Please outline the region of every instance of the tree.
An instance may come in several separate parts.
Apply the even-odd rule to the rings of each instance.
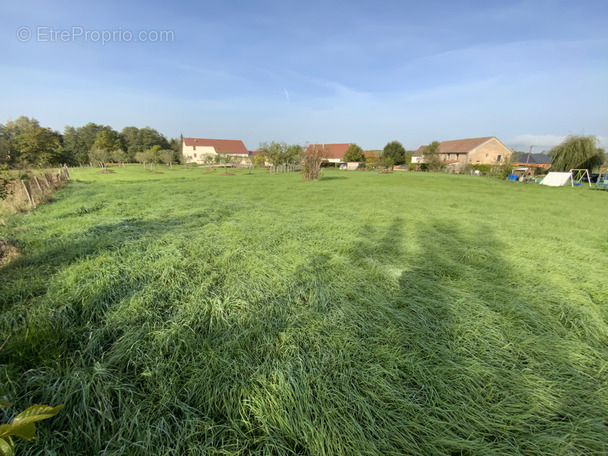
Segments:
[[[58,133],[42,127],[37,127],[30,130],[25,131],[14,138],[13,143],[16,154],[17,161],[23,165],[28,166],[36,166],[41,167],[59,164],[61,155],[60,138]]]
[[[597,147],[598,137],[594,136],[570,135],[559,145],[550,150],[552,170],[557,171],[568,171],[572,169],[592,169],[597,166],[601,166],[604,161],[605,155],[604,150]]]
[[[297,144],[289,145],[284,142],[279,142],[273,141],[269,143],[264,142],[259,144],[256,160],[259,162],[263,160],[268,161],[271,165],[271,173],[274,169],[276,172],[281,165],[296,165],[300,163],[302,158],[303,148]],[[261,157],[258,160],[257,157]]]
[[[13,139],[17,136],[27,131],[40,127],[39,121],[34,118],[30,118],[26,116],[21,116],[14,121],[9,120],[6,124],[4,128],[5,132],[9,139]]]
[[[228,154],[219,152],[215,158],[216,164],[221,165],[223,165],[224,169],[224,173],[227,173],[227,169],[228,165],[230,162],[230,157]]]
[[[284,152],[287,147],[286,143],[282,142],[281,143],[273,141],[269,143],[264,142],[259,144],[258,153],[264,156],[266,160],[270,163],[272,167],[278,167],[283,163],[285,156]]]
[[[279,166],[283,164],[284,156],[284,151],[287,146],[284,142],[281,143],[273,141],[269,143],[264,142],[259,145],[258,149],[258,153],[264,156],[267,161],[271,164],[271,172],[273,171],[273,167],[277,172]]]
[[[495,177],[502,179],[507,179],[512,172],[513,166],[512,158],[513,158],[512,154],[508,154],[503,158],[504,159],[492,168],[491,174]],[[534,172],[535,174],[539,168],[535,168]]]
[[[439,151],[440,143],[439,141],[433,141],[423,150],[424,163],[426,166],[427,170],[434,172],[439,171],[443,168],[443,164],[441,160],[441,156]]]
[[[139,138],[139,128],[132,126],[127,126],[122,129],[119,135],[125,147],[126,153],[130,160],[135,160],[136,153],[143,152],[149,148],[140,145]]]
[[[246,158],[246,162],[248,166],[249,170],[249,174],[251,174],[251,171],[252,169],[255,165],[255,156],[250,153]]]
[[[391,167],[395,165],[400,165],[405,163],[405,150],[401,143],[397,141],[394,141],[387,143],[383,150],[382,159],[385,165],[392,161]]]
[[[7,167],[11,157],[10,150],[10,143],[9,138],[4,125],[0,124],[0,169],[3,167]]]
[[[365,156],[362,148],[355,143],[351,143],[342,158],[342,161],[347,162],[365,162]]]
[[[98,148],[94,148],[89,154],[89,158],[91,162],[99,166],[104,169],[106,168],[106,164],[110,159],[110,153],[106,149]]]
[[[160,145],[156,145],[145,151],[144,152],[146,160],[146,162],[150,164],[150,169],[153,170],[155,169],[155,165],[161,161],[160,156],[161,150],[162,150]]]
[[[406,150],[405,153],[405,163],[406,165],[410,165],[412,160],[412,157],[415,152],[414,150]]]
[[[387,173],[391,172],[395,164],[393,157],[389,154],[389,155],[382,154],[378,160],[378,163],[383,169],[380,170],[381,173]]]
[[[134,159],[135,157],[135,160],[143,165],[145,171],[146,163],[148,162],[149,154],[146,152],[142,151],[136,153]]]
[[[173,148],[177,146],[176,141],[170,144],[165,137],[156,130],[150,127],[139,128],[132,126],[124,127],[120,134],[120,138],[123,143],[130,158],[134,158],[136,153],[148,150],[155,146],[159,146],[161,151],[162,150]],[[179,147],[181,147],[181,143],[180,141]]]
[[[182,148],[183,138],[180,134],[180,138],[171,138],[169,141],[169,148],[174,151],[174,159],[179,163],[183,163],[184,161],[182,152]]]
[[[90,163],[88,153],[92,150],[98,133],[105,130],[112,131],[111,127],[93,123],[89,123],[81,127],[75,128],[71,126],[66,126],[63,135],[64,148],[66,156],[70,157],[74,164],[84,165]],[[112,148],[111,150],[116,150]]]
[[[151,148],[154,146],[160,146],[161,150],[168,149],[171,147],[166,137],[160,133],[156,130],[150,127],[145,127],[138,130],[138,146],[145,148]]]
[[[225,161],[226,159],[226,163],[232,167],[236,168],[238,166],[242,163],[242,157],[237,155],[227,154],[226,153]]]
[[[369,151],[364,153],[364,156],[367,168],[371,169],[376,167],[378,163],[378,158],[377,154],[373,151]]]
[[[92,150],[99,149],[103,149],[109,152],[118,149],[122,149],[122,144],[120,140],[119,136],[117,132],[113,130],[103,130],[96,134],[95,140],[92,147]]]
[[[290,165],[297,165],[301,163],[303,150],[302,146],[298,144],[293,144],[286,147],[285,153],[285,164]]]
[[[266,156],[258,151],[256,154],[253,159],[253,163],[255,167],[265,167],[266,165]]]
[[[211,166],[215,163],[216,159],[215,156],[214,156],[210,154],[206,154],[203,159],[204,163],[208,166],[210,172],[211,169]]]
[[[59,164],[62,158],[61,137],[59,133],[48,128],[41,127],[37,119],[21,116],[14,121],[8,121],[6,125],[3,129],[2,135],[5,141],[3,147],[4,151],[1,158],[6,164],[14,165],[17,164],[24,166],[36,166],[41,167]]]
[[[303,153],[303,160],[302,179],[307,181],[319,179],[321,172],[321,164],[327,156],[327,152],[322,146],[320,147],[314,145]]]
[[[162,149],[158,154],[158,156],[161,162],[168,166],[172,167],[172,163],[174,162],[174,151],[170,149]]]
[[[89,158],[90,162],[100,164],[105,169],[107,163],[110,159],[112,152],[118,150],[122,150],[122,143],[117,132],[110,128],[106,129],[104,128],[95,135],[95,139],[92,148],[91,152],[89,152]]]
[[[120,149],[113,150],[110,154],[111,159],[116,163],[122,164],[124,168],[124,163],[128,160],[128,156],[127,155],[124,151]]]

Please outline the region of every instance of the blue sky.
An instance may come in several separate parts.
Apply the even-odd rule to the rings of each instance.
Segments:
[[[608,1],[593,1],[331,1],[230,1],[200,2],[178,1],[89,2],[60,0],[52,2],[27,0],[0,5],[0,83],[3,89],[0,107],[0,124],[24,114],[38,119],[42,125],[62,131],[65,125],[79,126],[91,122],[106,124],[120,130],[126,126],[152,126],[168,137],[187,136],[243,140],[248,148],[255,149],[260,141],[315,142],[356,142],[366,149],[379,149],[392,140],[400,140],[409,150],[432,141],[494,135],[507,145],[525,151],[533,144],[537,153],[558,143],[568,134],[591,134],[599,136],[604,147],[608,147]],[[134,41],[142,31],[153,37],[164,30],[170,33],[165,41]],[[115,40],[101,44],[102,32],[112,33]],[[65,34],[53,39],[51,30]]]

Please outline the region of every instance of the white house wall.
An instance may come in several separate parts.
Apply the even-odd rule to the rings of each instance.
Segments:
[[[197,163],[201,164],[204,163],[205,156],[209,155],[216,156],[217,154],[214,147],[202,146],[185,146],[184,144],[182,154],[183,152],[184,161],[187,163]]]

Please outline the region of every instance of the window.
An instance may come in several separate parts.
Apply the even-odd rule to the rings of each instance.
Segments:
[[[196,150],[196,146],[194,144],[193,149],[194,150]]]
[[[197,155],[197,154],[195,153],[193,154],[196,159]]]
[[[497,162],[500,162],[502,157],[503,156],[499,154],[498,156],[497,154]]]
[[[486,157],[490,156],[488,155],[490,154],[486,153]]]

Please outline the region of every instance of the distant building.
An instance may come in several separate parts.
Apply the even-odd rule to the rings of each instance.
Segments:
[[[182,154],[185,162],[203,164],[207,156],[217,157],[219,155],[229,155],[241,159],[241,164],[248,157],[249,153],[242,141],[238,140],[206,139],[201,138],[183,138],[182,149]]]
[[[445,163],[454,170],[458,170],[468,164],[493,164],[503,162],[506,158],[511,156],[512,152],[501,142],[495,137],[483,137],[481,138],[475,138],[446,141],[441,142],[438,150],[441,161]],[[412,163],[416,164],[420,164],[424,163],[424,151],[427,146],[422,146],[412,155]]]
[[[531,153],[519,152],[517,153],[513,153],[512,160],[512,165],[519,167],[526,166],[530,168],[540,168],[549,169],[551,166],[550,159],[549,155],[542,154],[538,153]]]
[[[351,143],[337,143],[335,144],[313,144],[309,145],[306,151],[307,153],[313,149],[313,148],[322,149],[326,155],[326,161],[332,163],[341,163],[343,156],[349,147]]]

